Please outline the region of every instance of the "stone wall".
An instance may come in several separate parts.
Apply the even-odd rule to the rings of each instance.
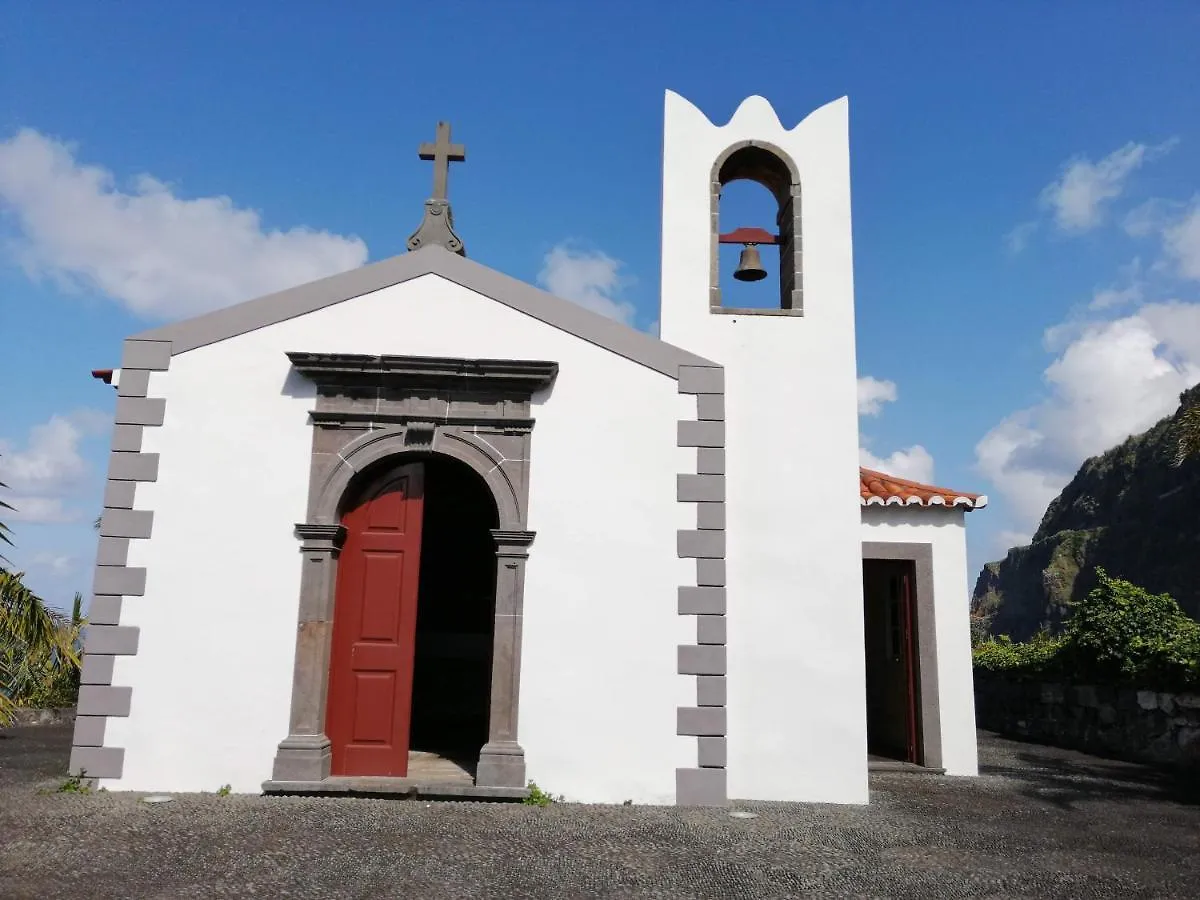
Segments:
[[[979,728],[1117,759],[1200,770],[1200,694],[1178,694],[1121,688],[1016,680],[991,673],[975,672],[976,715]]]
[[[50,725],[71,724],[75,718],[75,707],[38,709],[24,708],[19,708],[14,711],[14,717],[13,726]]]

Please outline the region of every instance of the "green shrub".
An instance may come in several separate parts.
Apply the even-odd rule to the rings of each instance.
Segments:
[[[561,795],[557,797],[549,793],[545,792],[534,782],[530,780],[527,785],[529,792],[528,796],[522,802],[526,805],[532,805],[544,807],[556,802],[562,802],[563,798]]]
[[[1181,689],[1200,684],[1200,625],[1185,614],[1176,601],[1166,594],[1153,594],[1127,581],[1111,577],[1101,568],[1096,569],[1098,584],[1086,597],[1074,604],[1072,614],[1065,624],[1063,635],[1066,646],[1066,661],[1080,678],[1099,681],[1133,683],[1146,688]]]
[[[974,667],[981,671],[1004,672],[1020,676],[1028,676],[1056,674],[1059,667],[1063,641],[1061,637],[1052,637],[1044,633],[1040,633],[1027,643],[1015,643],[1006,635],[980,642],[973,650]]]
[[[1072,612],[1059,636],[1040,634],[1027,643],[1013,643],[1006,635],[978,643],[973,649],[974,668],[982,672],[1002,672],[1013,677],[1060,677],[1082,683],[1117,684],[1169,691],[1191,689],[1200,686],[1200,624],[1189,618],[1168,594],[1153,594],[1127,581],[1111,577],[1102,568],[1096,568],[1097,584],[1087,597],[1072,605]]]

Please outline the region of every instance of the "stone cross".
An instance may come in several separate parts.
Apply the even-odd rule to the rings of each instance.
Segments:
[[[448,122],[438,122],[436,130],[436,143],[424,142],[419,147],[419,159],[434,161],[434,187],[431,199],[446,200],[449,163],[453,161],[465,161],[466,155],[464,145],[450,143],[451,128]]]

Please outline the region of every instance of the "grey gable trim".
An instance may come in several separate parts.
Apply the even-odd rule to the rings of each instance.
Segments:
[[[431,273],[493,299],[527,315],[672,378],[678,377],[680,366],[712,367],[712,362],[449,251],[439,246],[429,247],[180,322],[156,328],[134,336],[131,340],[139,342],[168,342],[174,355],[253,331]]]

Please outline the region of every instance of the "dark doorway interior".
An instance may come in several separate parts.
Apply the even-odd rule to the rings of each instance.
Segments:
[[[472,470],[455,460],[436,457],[425,459],[425,496],[413,686],[411,749],[473,764],[488,736],[496,571],[495,547],[490,530],[498,526],[496,508],[488,488]]]
[[[920,738],[919,657],[917,642],[915,590],[915,566],[910,560],[868,560],[863,561],[868,751],[871,755],[922,765],[923,755]]]

